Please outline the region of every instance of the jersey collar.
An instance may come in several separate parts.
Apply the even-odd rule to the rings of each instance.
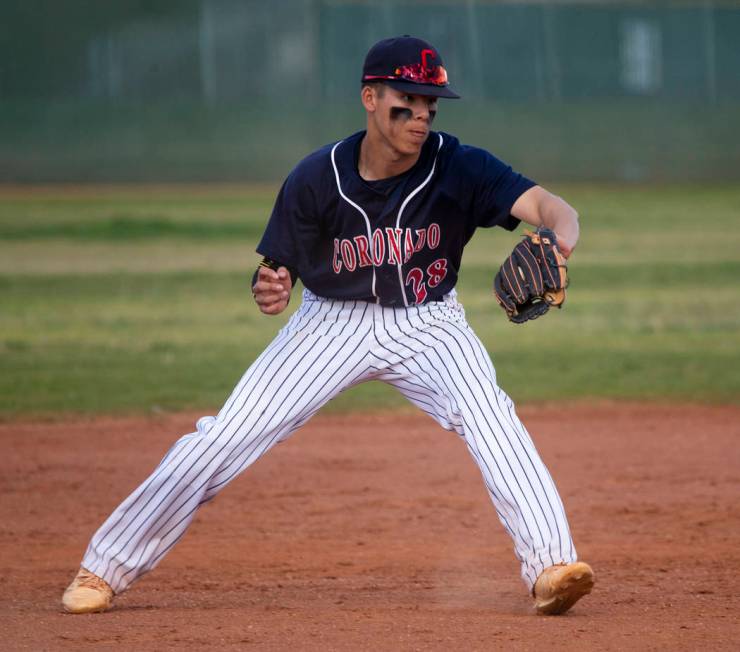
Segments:
[[[359,146],[366,133],[366,129],[353,134],[340,143],[336,151],[336,159],[338,170],[343,180],[351,181],[352,185],[369,189],[359,174],[355,159],[355,148]],[[435,131],[430,131],[428,137],[423,146],[418,160],[410,170],[404,173],[410,181],[418,176],[424,178],[428,173],[431,167],[438,147],[439,135]]]

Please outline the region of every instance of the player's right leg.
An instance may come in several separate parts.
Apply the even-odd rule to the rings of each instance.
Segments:
[[[84,609],[89,592],[94,591],[89,578],[77,578],[83,586],[73,587],[65,594],[65,608],[77,612],[107,609],[112,593],[119,593],[158,563],[184,533],[200,505],[209,500],[277,442],[285,439],[331,398],[347,387],[357,382],[368,372],[366,339],[371,324],[364,319],[367,303],[320,300],[307,292],[303,304],[276,338],[246,372],[217,417],[206,417],[198,421],[197,430],[177,441],[151,475],[118,507],[93,536],[82,562],[82,567],[104,581],[111,591],[107,603],[96,609]],[[82,602],[74,600],[82,594]]]

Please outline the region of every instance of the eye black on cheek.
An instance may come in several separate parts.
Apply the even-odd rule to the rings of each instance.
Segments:
[[[394,107],[396,106],[390,108],[390,116],[391,120],[409,120],[412,118],[413,114],[411,110],[407,108],[403,107]]]

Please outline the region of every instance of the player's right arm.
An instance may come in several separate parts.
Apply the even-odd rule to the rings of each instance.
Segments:
[[[263,314],[274,315],[281,313],[288,305],[293,284],[290,272],[282,265],[275,270],[265,266],[260,266],[257,270],[256,277],[252,290],[255,301]]]
[[[280,190],[264,233],[256,251],[264,257],[253,279],[252,287],[255,300],[262,313],[270,315],[280,314],[286,307],[290,299],[290,293],[302,270],[310,269],[312,262],[310,254],[321,238],[319,216],[322,212],[317,205],[317,196],[327,196],[321,185],[333,183],[333,177],[327,177],[326,170],[330,165],[329,148],[325,147],[300,162],[287,178]]]

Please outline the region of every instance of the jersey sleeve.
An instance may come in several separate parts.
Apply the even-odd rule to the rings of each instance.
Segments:
[[[317,214],[315,192],[308,177],[299,165],[287,178],[280,190],[265,231],[256,249],[259,254],[292,268],[300,272],[305,269],[309,259],[309,255],[319,236],[320,226]]]
[[[511,208],[518,198],[525,192],[536,185],[535,182],[516,172],[508,165],[484,150],[477,150],[474,155],[477,159],[475,167],[478,174],[474,189],[474,196],[473,207],[476,226],[483,227],[499,226],[508,230],[515,230],[521,221],[511,215]]]

